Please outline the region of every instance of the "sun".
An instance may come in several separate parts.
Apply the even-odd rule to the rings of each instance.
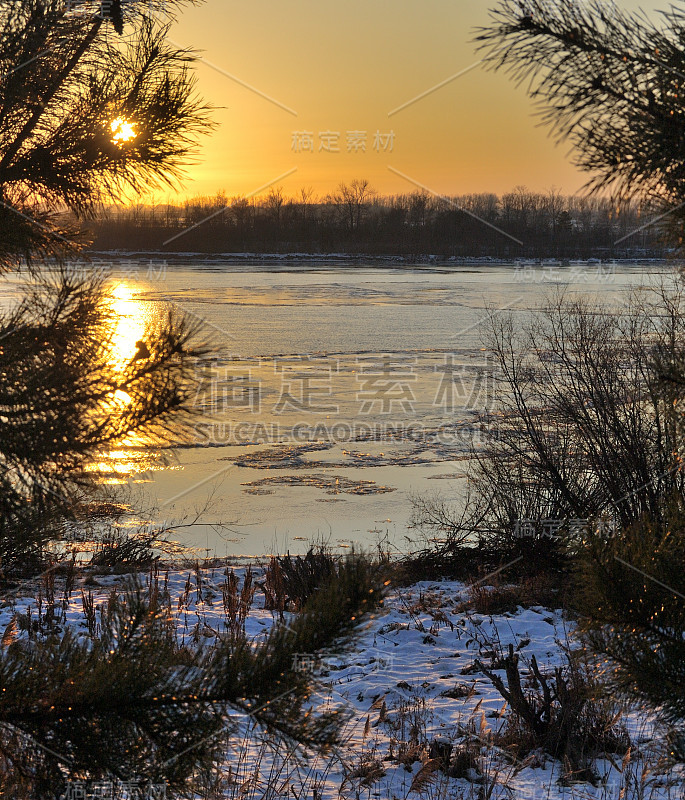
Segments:
[[[134,125],[121,117],[119,117],[112,121],[110,126],[113,136],[113,142],[119,144],[130,141],[137,136]]]

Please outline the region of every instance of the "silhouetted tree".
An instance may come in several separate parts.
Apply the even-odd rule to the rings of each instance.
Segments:
[[[77,273],[64,262],[76,246],[56,218],[65,209],[82,219],[126,190],[148,189],[176,178],[197,132],[207,129],[206,109],[194,96],[190,54],[170,48],[165,31],[146,15],[147,2],[116,0],[99,6],[77,0],[8,0],[0,10],[0,68],[4,81],[0,117],[0,258],[8,269],[24,258],[34,263],[33,279],[19,305],[0,316],[0,555],[4,574],[34,568],[48,543],[61,537],[63,522],[78,519],[82,496],[87,500],[97,483],[89,463],[102,450],[132,434],[152,440],[178,438],[189,415],[205,352],[197,328],[173,311],[150,327],[130,355],[114,347],[117,321],[103,277]],[[353,557],[344,563],[288,626],[278,624],[258,647],[242,636],[219,637],[214,647],[191,650],[175,638],[172,610],[132,586],[123,599],[112,596],[101,614],[101,633],[89,641],[73,630],[36,633],[29,616],[16,615],[0,640],[0,795],[21,798],[60,797],[68,780],[151,778],[168,782],[171,793],[193,791],[190,783],[225,759],[219,741],[235,734],[226,712],[240,710],[259,725],[288,739],[321,746],[334,742],[341,714],[315,713],[309,704],[313,679],[294,664],[294,656],[328,646],[381,597],[368,562]],[[39,270],[35,260],[49,254],[59,269]]]
[[[5,576],[39,568],[46,545],[68,533],[62,529],[65,520],[78,520],[87,509],[82,505],[94,492],[98,474],[86,469],[93,458],[134,433],[149,444],[181,438],[190,419],[196,381],[201,378],[205,350],[197,324],[172,311],[149,327],[136,352],[121,355],[116,348],[117,321],[105,280],[96,276],[80,277],[66,271],[32,281],[21,303],[0,318],[0,465],[0,560]]]
[[[0,11],[0,69],[2,88],[0,127],[0,263],[11,266],[18,256],[61,255],[73,248],[68,231],[61,230],[54,215],[68,208],[79,217],[92,215],[101,203],[118,200],[127,189],[137,191],[169,183],[178,177],[197,133],[208,129],[207,108],[195,97],[195,80],[189,68],[193,59],[189,51],[176,49],[165,39],[166,28],[145,14],[148,3],[131,0],[106,13],[93,13],[93,3],[73,0],[5,0]],[[113,32],[125,24],[130,32],[124,39]],[[180,0],[164,4],[170,9],[182,4]]]
[[[681,89],[685,70],[685,13],[674,6],[662,13],[659,26],[644,16],[624,12],[615,3],[596,0],[585,2],[548,2],[544,0],[502,0],[492,12],[493,24],[480,30],[477,39],[486,50],[485,62],[495,69],[505,69],[518,83],[527,82],[531,96],[539,103],[543,121],[553,128],[560,139],[569,139],[575,146],[575,163],[592,174],[588,187],[594,190],[610,190],[616,199],[627,200],[640,193],[658,198],[666,208],[675,209],[685,200],[685,161],[683,157],[685,118]]]
[[[192,325],[174,313],[149,330],[138,357],[119,365],[111,347],[116,321],[101,277],[75,274],[63,262],[79,245],[58,222],[65,209],[78,218],[90,216],[104,203],[120,198],[126,188],[135,191],[174,181],[190,151],[194,135],[208,128],[207,109],[195,96],[190,53],[169,46],[165,29],[146,14],[147,3],[132,1],[99,7],[76,0],[7,0],[0,10],[0,67],[2,86],[0,113],[0,265],[6,268],[47,255],[63,266],[50,278],[35,279],[19,306],[0,315],[0,465],[0,558],[5,572],[34,567],[46,543],[58,534],[62,519],[77,512],[77,491],[94,481],[85,468],[94,455],[133,432],[153,436],[180,430],[184,411],[188,413],[193,362],[205,352]],[[124,24],[131,34],[119,37]]]
[[[551,205],[548,198],[524,190],[517,195],[513,191],[501,198],[492,194],[474,194],[447,199],[433,198],[421,193],[375,198],[359,205],[351,194],[349,206],[338,191],[319,202],[299,196],[283,199],[280,227],[272,223],[275,217],[267,197],[250,199],[236,198],[229,200],[223,192],[214,197],[197,197],[170,208],[162,216],[154,205],[120,206],[102,212],[91,224],[97,250],[115,249],[124,239],[131,249],[160,249],[165,241],[193,224],[211,216],[201,227],[173,241],[173,247],[196,252],[291,252],[326,253],[332,248],[339,252],[411,256],[416,258],[430,254],[445,256],[512,256],[511,241],[480,221],[488,222],[526,241],[523,247],[517,246],[515,257],[555,257],[575,258],[648,255],[656,257],[666,254],[659,232],[647,229],[624,245],[615,248],[616,239],[643,224],[645,208],[632,204],[623,204],[617,209],[608,198],[556,196]]]
[[[335,192],[328,197],[329,201],[338,207],[350,231],[359,230],[365,210],[375,193],[366,179],[354,179],[349,183],[341,182]]]

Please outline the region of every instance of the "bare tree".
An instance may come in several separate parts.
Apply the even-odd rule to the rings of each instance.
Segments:
[[[346,220],[350,231],[356,230],[360,228],[364,214],[368,207],[370,200],[377,194],[371,187],[367,179],[354,179],[348,184],[341,181],[336,192],[329,196],[329,200],[340,208]]]
[[[281,215],[285,200],[284,194],[281,187],[272,187],[266,197],[265,204],[271,217],[278,228],[280,228],[281,222]]]
[[[430,204],[430,195],[425,190],[412,193],[409,198],[409,205],[408,212],[410,225],[416,227],[424,227],[426,224],[428,211]]]
[[[555,187],[551,187],[545,194],[543,200],[544,208],[549,220],[550,229],[553,237],[557,234],[565,204],[565,199],[559,189]]]
[[[645,517],[662,523],[675,506],[685,508],[685,479],[679,460],[680,424],[674,409],[675,389],[664,389],[670,366],[682,363],[685,337],[685,292],[677,287],[672,292],[665,287],[648,299],[636,293],[621,314],[587,301],[558,296],[524,325],[514,316],[491,315],[484,341],[496,360],[498,393],[491,439],[483,451],[476,453],[470,478],[472,514],[454,511],[453,537],[462,529],[516,551],[524,544],[517,527],[524,520],[535,522],[537,545],[545,545],[541,524],[545,520],[596,520],[605,515],[623,529]],[[440,509],[441,524],[447,527],[445,509]],[[430,524],[431,513],[422,512]]]
[[[299,194],[299,204],[301,212],[301,217],[303,222],[306,222],[309,217],[309,211],[314,199],[314,192],[311,186],[309,187],[301,187]]]

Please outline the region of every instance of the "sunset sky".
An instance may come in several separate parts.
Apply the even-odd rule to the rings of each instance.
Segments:
[[[413,191],[419,184],[436,193],[502,192],[520,184],[539,191],[555,186],[570,194],[580,190],[586,178],[572,166],[568,145],[557,146],[538,122],[523,87],[517,88],[503,75],[484,71],[479,65],[450,81],[455,75],[473,66],[480,59],[472,42],[475,27],[487,24],[489,3],[478,0],[384,0],[348,0],[344,3],[298,0],[286,3],[273,0],[207,0],[203,5],[186,9],[171,33],[175,43],[200,49],[203,60],[198,65],[199,88],[207,101],[218,107],[214,114],[218,129],[202,141],[196,164],[189,171],[182,194],[211,194],[223,189],[229,196],[253,193],[293,170],[297,170],[277,183],[288,196],[307,186],[323,196],[341,181],[363,176],[381,193]],[[652,13],[659,5],[632,0],[619,0],[619,5],[636,11],[639,6]],[[447,84],[396,113],[390,113],[447,80]],[[341,152],[327,152],[321,145],[336,146]]]

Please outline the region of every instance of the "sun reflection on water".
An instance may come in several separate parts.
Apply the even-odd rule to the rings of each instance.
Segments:
[[[135,290],[125,282],[119,282],[111,288],[111,307],[115,317],[115,327],[112,339],[112,357],[118,367],[122,369],[133,359],[137,351],[138,342],[143,340],[147,323],[146,313],[140,302],[135,299]]]
[[[113,318],[113,328],[109,342],[111,365],[122,374],[141,352],[141,346],[148,348],[144,343],[147,328],[154,315],[154,311],[137,298],[141,288],[120,280],[109,288],[109,303]],[[101,484],[122,484],[131,479],[137,482],[148,480],[142,473],[148,473],[164,468],[159,462],[158,455],[147,448],[143,437],[134,433],[121,442],[117,448],[101,454],[94,462],[87,467],[87,471],[99,473]],[[114,413],[132,402],[132,398],[126,391],[119,389],[114,394],[112,404]]]

